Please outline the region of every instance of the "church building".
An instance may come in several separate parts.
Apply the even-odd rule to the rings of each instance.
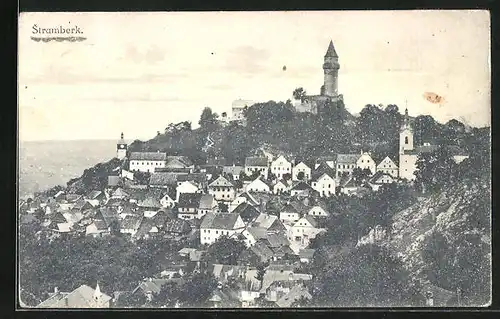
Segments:
[[[297,100],[294,96],[294,106],[297,112],[307,112],[316,114],[321,110],[321,106],[330,103],[336,104],[335,103],[344,98],[338,94],[338,73],[340,66],[338,59],[339,59],[332,41],[330,41],[327,51],[324,57],[324,62],[322,67],[324,72],[324,83],[320,90],[320,95],[307,95]]]
[[[126,157],[127,153],[127,144],[124,140],[124,135],[122,131],[121,135],[121,139],[118,141],[117,146],[117,152],[116,156],[118,159],[122,159]]]

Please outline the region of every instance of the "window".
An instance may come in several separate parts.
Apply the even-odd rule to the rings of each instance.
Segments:
[[[405,136],[405,144],[409,144],[408,137],[409,136]]]
[[[216,234],[218,234],[218,231],[216,231]]]

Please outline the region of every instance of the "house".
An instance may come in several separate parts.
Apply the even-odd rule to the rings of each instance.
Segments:
[[[148,172],[153,173],[156,168],[161,167],[165,167],[167,158],[166,153],[160,152],[131,152],[129,159],[129,170],[134,171]]]
[[[194,164],[188,157],[184,156],[166,156],[165,160],[166,162],[164,168],[166,170],[174,170],[178,169],[185,170],[189,170],[190,173],[192,173],[194,169]]]
[[[110,302],[112,298],[106,294],[101,292],[98,282],[95,289],[94,289],[86,285],[81,286],[71,292],[60,292],[56,287],[53,293],[50,294],[48,299],[39,304],[36,308],[110,308]]]
[[[247,157],[245,160],[245,173],[247,176],[251,176],[256,172],[260,172],[261,176],[263,176],[267,181],[269,172],[268,165],[268,159],[265,157]]]
[[[61,210],[71,210],[78,201],[83,198],[81,195],[75,194],[65,194],[56,200]]]
[[[268,289],[273,283],[283,281],[293,281],[291,282],[311,280],[312,276],[308,274],[297,274],[293,272],[293,267],[282,265],[271,265],[266,268],[260,292],[263,293],[269,294]]]
[[[251,247],[252,246],[258,241],[261,239],[267,239],[267,233],[268,235],[267,229],[259,227],[246,227],[241,234],[245,238],[242,238],[247,247]]]
[[[152,196],[148,196],[147,198],[138,202],[137,205],[142,212],[143,210],[144,217],[149,218],[153,217],[162,207],[159,200],[158,200]]]
[[[173,282],[179,285],[183,285],[184,279],[180,278],[146,278],[131,292],[132,295],[137,294],[141,294],[145,296],[148,301],[152,301],[155,294],[159,293],[164,285],[170,282]]]
[[[263,178],[259,176],[254,180],[248,184],[246,185],[245,190],[247,192],[258,192],[269,193],[271,189],[269,185],[261,179]]]
[[[366,152],[361,152],[361,153],[356,163],[356,167],[362,170],[368,169],[371,173],[371,175],[375,174],[376,170],[376,164],[372,157],[371,157],[370,153]]]
[[[215,200],[220,201],[231,201],[235,199],[236,192],[235,187],[231,182],[221,175],[208,185],[208,193],[214,196]]]
[[[197,218],[200,218],[198,210],[199,210],[201,198],[202,198],[203,194],[199,193],[181,193],[179,197],[177,208],[178,214],[178,218],[189,220]]]
[[[141,224],[144,217],[139,215],[140,216],[134,215],[127,215],[120,223],[120,233],[125,234],[129,234],[132,236],[134,236]]]
[[[289,292],[276,301],[276,304],[280,307],[288,308],[289,307],[296,301],[301,300],[299,299],[303,298],[311,300],[312,299],[312,295],[308,292],[307,288],[302,284],[297,284],[292,287]]]
[[[231,213],[236,214],[238,214],[242,219],[245,224],[248,224],[253,221],[259,216],[260,212],[253,206],[247,203],[242,203],[236,207]]]
[[[183,182],[188,181],[199,188],[199,189],[203,189],[206,188],[207,184],[207,174],[205,173],[190,173],[188,174],[177,174],[177,186],[178,186]]]
[[[255,102],[250,100],[237,99],[232,102],[232,113],[230,117],[228,117],[228,121],[233,121],[244,122],[245,118],[244,114],[244,110],[255,104]]]
[[[273,252],[265,243],[261,241],[257,241],[257,242],[248,248],[242,251],[238,257],[238,264],[248,266],[257,266],[260,264],[266,263],[272,260]]]
[[[128,199],[130,196],[123,188],[119,187],[111,194],[111,198],[116,199]]]
[[[151,174],[149,182],[150,186],[150,187],[157,188],[164,188],[175,187],[177,184],[177,178],[179,174],[178,173],[166,172],[156,172]]]
[[[233,265],[215,264],[211,264],[208,270],[219,282],[226,283],[230,278],[239,279],[244,277],[246,269],[247,268],[243,266]]]
[[[183,181],[179,183],[176,189],[176,201],[180,200],[179,199],[180,194],[186,194],[201,193],[201,191],[197,185],[190,181]]]
[[[346,176],[341,179],[340,184],[340,192],[346,195],[352,195],[357,193],[359,187],[355,184],[355,182],[351,174],[351,176]]]
[[[312,216],[315,217],[326,217],[330,216],[330,213],[326,204],[323,201],[319,201],[311,206],[307,214]]]
[[[240,177],[241,173],[245,171],[245,169],[243,166],[239,166],[234,165],[230,166],[224,166],[223,169],[223,174],[232,178],[232,180],[236,181],[240,179]]]
[[[299,254],[300,262],[305,263],[311,263],[314,256],[316,250],[314,249],[301,249],[300,251],[299,249]]]
[[[383,171],[379,171],[370,179],[369,184],[373,191],[378,191],[378,190],[382,185],[387,184],[394,183],[394,179],[393,176],[387,173],[381,172]]]
[[[290,195],[293,196],[291,197],[301,195],[299,194],[307,195],[311,194],[311,191],[314,190],[311,186],[306,183],[302,181],[298,181],[300,182],[297,182],[292,186],[290,190]]]
[[[105,221],[95,219],[97,220],[93,220],[91,224],[87,226],[86,227],[86,232],[85,232],[87,236],[100,237],[106,236],[110,234],[110,227],[108,227]]]
[[[169,188],[167,192],[164,193],[160,200],[160,203],[163,208],[172,208],[175,206],[176,200],[176,195],[177,193],[175,188]]]
[[[317,221],[313,217],[309,215],[305,215],[305,216],[301,218],[296,222],[293,225],[290,229],[288,233],[288,239],[301,246],[306,247],[311,239],[315,238],[317,234],[323,231],[323,229],[319,228]]]
[[[121,169],[120,177],[124,179],[128,179],[130,181],[134,181],[134,172],[123,169]]]
[[[177,219],[173,219],[169,220],[164,224],[163,231],[166,234],[170,236],[183,236],[188,234],[192,229],[192,227],[186,220],[178,218]]]
[[[340,177],[345,174],[350,175],[351,175],[353,171],[357,166],[357,162],[360,157],[360,154],[337,154],[336,162],[335,164],[337,177]]]
[[[282,180],[278,180],[273,186],[273,193],[276,194],[280,194],[285,193],[288,189],[288,184]]]
[[[278,157],[273,161],[272,160],[270,167],[272,175],[273,173],[278,179],[282,179],[285,174],[292,174],[292,163],[285,158],[285,156],[281,155]]]
[[[390,175],[394,178],[398,178],[399,174],[399,169],[398,167],[392,159],[388,156],[386,156],[377,166],[376,170],[379,172],[385,173]]]
[[[335,169],[336,157],[335,155],[331,155],[329,156],[321,156],[317,158],[314,168],[315,169],[319,168],[317,167],[323,164],[327,166],[332,169]]]
[[[303,180],[307,181],[311,179],[311,168],[303,162],[301,162],[292,168],[292,179],[293,181],[297,181],[302,180],[299,178],[299,174],[302,175],[303,173]]]
[[[92,190],[94,191],[90,191],[85,197],[85,200],[95,207],[102,205],[106,201],[106,197],[103,191],[96,190]]]
[[[242,219],[238,214],[228,213],[222,213],[218,214],[210,213],[204,217],[202,222],[200,226],[200,240],[202,245],[207,244],[209,245],[213,243],[219,238],[224,235],[228,237],[232,236],[235,233],[243,231],[245,224]]]
[[[308,207],[303,204],[302,202],[298,201],[293,201],[285,205],[280,213],[279,218],[282,222],[287,223],[294,223],[299,220],[301,216],[302,216],[308,212]]]
[[[254,206],[260,205],[259,204],[259,202],[249,193],[245,192],[236,197],[229,205],[229,209],[228,207],[229,212],[230,212],[236,208],[236,207],[242,203],[247,202]]]
[[[278,217],[279,216],[262,213],[252,222],[252,226],[254,227],[263,228],[267,230],[265,231],[272,232],[284,232],[286,229]]]
[[[333,195],[335,195],[336,187],[336,182],[334,178],[335,175],[329,175],[325,173],[323,174],[317,178],[313,179],[311,183],[311,187],[315,190],[323,197],[329,197]]]
[[[113,227],[117,227],[119,224],[120,217],[118,212],[112,209],[107,207],[104,207],[99,209],[96,213],[94,220],[100,220],[105,222],[107,227],[111,228],[113,231]]]
[[[218,204],[213,195],[207,194],[203,194],[200,199],[199,207],[198,210],[198,214],[197,218],[200,218],[206,215],[207,213],[214,212],[218,206]]]

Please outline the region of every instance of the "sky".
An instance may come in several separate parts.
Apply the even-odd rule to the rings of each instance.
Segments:
[[[118,139],[123,131],[127,140],[152,138],[169,124],[189,120],[196,128],[202,109],[207,106],[219,113],[230,112],[232,102],[238,98],[256,101],[287,101],[296,87],[302,87],[310,94],[318,94],[323,81],[323,57],[331,39],[339,56],[340,65],[338,87],[348,110],[355,115],[367,104],[397,104],[402,110],[406,104],[411,116],[429,114],[442,123],[455,118],[474,126],[490,126],[490,21],[488,11],[439,11],[206,12],[77,13],[22,13],[19,22],[18,127],[20,140]],[[78,26],[87,40],[80,42],[37,42],[30,39],[34,25],[45,28]],[[423,96],[425,92],[433,92],[445,98],[442,104],[429,103]]]

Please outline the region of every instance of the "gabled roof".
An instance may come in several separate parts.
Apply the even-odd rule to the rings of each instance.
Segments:
[[[152,197],[147,197],[146,199],[139,201],[137,205],[140,207],[147,208],[160,208],[162,207],[159,201],[159,200],[156,199]]]
[[[316,228],[318,225],[317,221],[315,220],[313,216],[309,215],[305,215],[294,224],[294,226],[301,227],[303,227],[298,224],[300,223],[302,218],[308,221],[311,225],[312,226]]]
[[[268,233],[266,239],[268,242],[271,248],[275,248],[283,246],[288,246],[290,243],[286,237],[287,236],[283,233]]]
[[[157,161],[165,161],[167,158],[166,153],[158,152],[131,152],[129,159],[130,160],[138,160]]]
[[[268,159],[265,157],[247,157],[245,160],[245,166],[250,166],[267,167],[268,165]]]
[[[164,226],[164,231],[167,233],[178,233],[182,234],[191,232],[191,227],[189,223],[185,220],[176,218],[177,219],[172,219],[166,222]]]
[[[279,218],[275,215],[271,215],[262,213],[254,220],[253,225],[256,227],[260,227],[265,229],[269,229],[274,223]]]
[[[383,171],[378,171],[378,172],[374,174],[370,180],[370,183],[377,184],[381,183],[379,181],[382,177],[386,177],[391,179],[392,181],[393,179],[393,177],[389,174],[382,172]]]
[[[273,256],[273,251],[261,241],[259,241],[249,248],[254,253],[263,261],[271,259]]]
[[[101,294],[97,302],[94,298],[95,290],[87,285],[83,285],[69,293],[62,293],[62,292],[55,294],[43,302],[38,305],[37,308],[82,308],[103,307],[113,298],[101,292]]]
[[[312,299],[312,295],[308,292],[307,288],[302,284],[298,284],[294,286],[293,286],[288,293],[276,301],[276,304],[280,307],[290,307],[293,303],[293,302],[302,298],[302,297],[308,299]]]
[[[207,209],[209,210],[213,208],[214,199],[213,195],[209,194],[203,194],[200,199],[199,208],[200,209],[207,210]]]
[[[143,218],[140,225],[139,226],[136,233],[134,235],[135,238],[141,238],[149,233],[153,227],[153,221],[147,218]]]
[[[128,193],[121,188],[117,188],[112,194],[112,196],[119,197],[128,197],[129,195]]]
[[[150,185],[167,186],[176,185],[178,175],[183,174],[181,173],[161,172],[156,172],[151,174],[150,179]]]
[[[353,176],[348,176],[341,178],[341,187],[348,188],[356,187],[355,183],[354,182],[354,178],[351,177]]]
[[[240,215],[241,218],[246,222],[250,221],[257,217],[260,213],[255,207],[245,202],[243,202],[235,208],[232,212],[232,213]]]
[[[200,202],[203,195],[204,194],[198,193],[180,193],[179,195],[178,206],[181,207],[186,207],[199,208],[200,206]]]
[[[362,154],[337,154],[336,164],[356,164],[357,162],[357,161],[361,155]]]
[[[143,216],[141,216],[127,215],[121,222],[121,229],[130,229],[137,230],[141,224],[143,219]]]
[[[394,161],[388,156],[387,156],[377,165],[377,169],[382,168],[383,163],[387,162],[391,163],[396,167],[394,168],[398,168],[398,166],[397,166],[395,161]]]
[[[210,187],[234,187],[234,185],[224,177],[222,175],[220,176],[208,185]]]
[[[292,190],[308,190],[312,189],[311,186],[306,183],[302,181],[298,181],[291,189]]]
[[[246,230],[249,232],[256,241],[262,238],[266,239],[267,237],[267,229],[260,227],[248,227]]]
[[[223,169],[223,173],[228,174],[232,174],[233,176],[235,175],[239,175],[244,171],[244,167],[242,166],[224,166]]]
[[[118,176],[108,176],[108,186],[112,187],[117,186],[119,186],[121,183],[121,178]]]
[[[229,230],[233,230],[237,220],[240,216],[238,214],[230,213],[222,213],[216,214],[212,213],[208,213],[204,218],[201,224],[200,228],[218,229]]]
[[[184,165],[184,166],[188,167],[193,165],[193,162],[186,156],[166,156],[167,165],[172,161],[177,161]]]
[[[207,177],[206,173],[192,173],[188,174],[179,174],[177,177],[177,182],[189,181],[199,183],[203,183],[207,181]]]

